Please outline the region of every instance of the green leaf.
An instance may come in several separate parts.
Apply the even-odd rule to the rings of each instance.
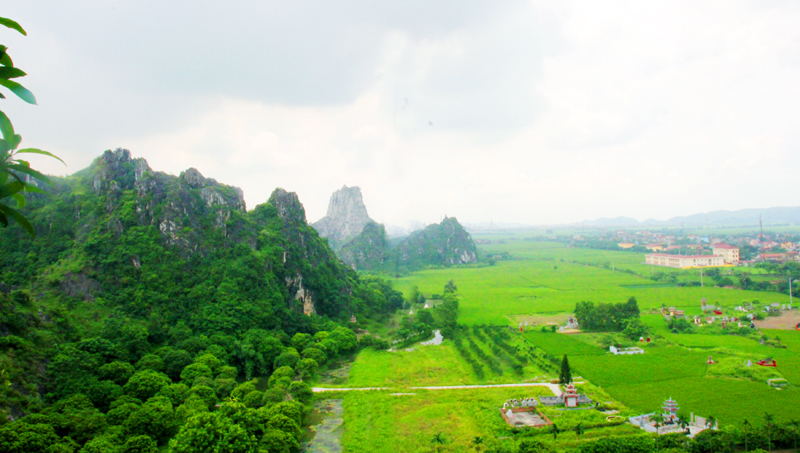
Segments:
[[[5,198],[13,195],[25,189],[25,184],[19,181],[14,181],[0,187],[0,198]]]
[[[27,75],[25,72],[17,68],[11,67],[0,67],[0,78],[7,79],[15,78],[20,77]]]
[[[4,86],[10,90],[15,94],[22,100],[31,104],[36,104],[35,98],[32,92],[25,88],[20,84],[12,80],[8,80],[0,79],[0,85]]]
[[[19,193],[14,194],[10,196],[15,199],[17,202],[19,208],[21,208],[25,206],[26,205],[26,201],[23,194]]]
[[[11,58],[7,53],[7,47],[3,45],[0,45],[0,64],[7,67],[13,67],[13,62]]]
[[[36,237],[35,231],[32,226],[27,219],[15,210],[3,204],[0,204],[0,213],[4,214],[4,218],[5,222],[1,222],[5,225],[3,226],[8,226],[8,222],[7,218],[11,218],[21,225],[32,237]]]
[[[19,150],[15,152],[15,154],[28,153],[44,155],[54,158],[58,160],[64,164],[66,167],[66,164],[62,159],[55,155],[49,152],[42,150],[34,148],[25,148]]]
[[[52,185],[52,183],[47,176],[44,175],[37,171],[32,169],[28,165],[14,164],[6,166],[10,169],[17,171],[21,173],[27,174],[35,178],[47,183],[47,184]]]
[[[22,34],[23,35],[27,36],[26,32],[17,22],[7,18],[0,17],[0,25],[2,25],[12,29],[16,30]]]
[[[0,111],[0,133],[2,133],[3,137],[9,145],[13,144],[15,135],[13,126],[9,118],[5,114],[4,112]]]
[[[39,188],[34,185],[30,184],[26,184],[25,186],[25,190],[26,192],[43,194],[44,195],[49,195],[48,193]]]

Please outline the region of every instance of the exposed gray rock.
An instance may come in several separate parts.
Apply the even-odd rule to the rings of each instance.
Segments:
[[[374,221],[369,218],[360,188],[356,186],[348,188],[346,185],[332,194],[327,211],[326,216],[311,225],[318,231],[320,236],[328,238],[331,247],[337,249],[362,232],[366,224]]]

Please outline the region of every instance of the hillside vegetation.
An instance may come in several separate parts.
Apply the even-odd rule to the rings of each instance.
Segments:
[[[296,195],[277,188],[266,202],[246,212],[241,190],[204,177],[192,168],[175,177],[151,169],[143,159],[133,159],[127,150],[107,151],[88,168],[66,178],[56,178],[48,196],[32,195],[25,213],[38,230],[34,241],[20,228],[10,227],[0,237],[0,377],[5,385],[0,386],[0,450],[12,452],[65,451],[150,451],[169,445],[170,451],[289,451],[297,446],[305,405],[312,393],[305,383],[328,360],[358,348],[355,332],[345,327],[353,315],[363,319],[389,312],[402,305],[402,296],[382,280],[372,277],[362,279],[338,258],[307,223],[304,210]]]

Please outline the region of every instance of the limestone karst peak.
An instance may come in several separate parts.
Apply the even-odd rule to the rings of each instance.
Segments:
[[[319,232],[320,236],[328,238],[332,247],[337,248],[362,232],[365,225],[374,221],[369,218],[360,187],[343,185],[341,189],[334,192],[331,196],[325,217],[311,225]]]

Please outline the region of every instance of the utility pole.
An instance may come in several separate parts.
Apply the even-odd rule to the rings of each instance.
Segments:
[[[701,266],[700,270],[701,286],[701,287],[705,286],[703,284],[703,270]]]

